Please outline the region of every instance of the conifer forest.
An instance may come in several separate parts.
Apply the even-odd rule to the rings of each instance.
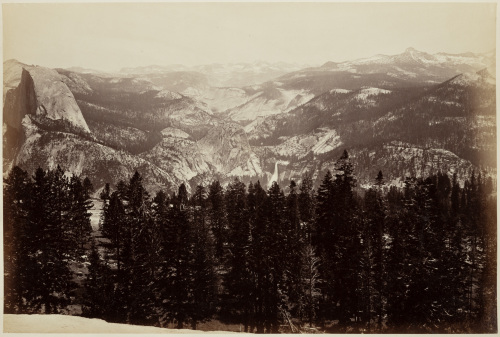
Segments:
[[[267,191],[259,181],[245,184],[236,178],[226,186],[216,180],[206,186],[199,186],[189,195],[183,183],[173,195],[160,191],[152,195],[143,187],[143,177],[138,171],[126,181],[106,185],[98,197],[104,203],[98,230],[91,228],[90,215],[95,192],[90,179],[66,174],[62,167],[52,170],[37,169],[32,175],[15,166],[4,180],[4,271],[5,291],[4,312],[18,314],[41,313],[45,314],[66,313],[69,307],[81,308],[79,315],[119,323],[197,329],[200,323],[214,319],[226,324],[239,324],[246,333],[488,333],[497,332],[496,295],[496,182],[479,172],[473,172],[465,181],[440,173],[423,178],[407,177],[403,189],[386,185],[382,171],[374,177],[371,189],[357,185],[355,168],[345,150],[331,171],[323,172],[321,184],[316,189],[310,175],[281,187],[275,181]],[[74,268],[79,265],[85,266],[85,273],[78,275]]]

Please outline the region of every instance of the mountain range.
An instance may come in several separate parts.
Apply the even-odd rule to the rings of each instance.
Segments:
[[[136,169],[143,175],[147,189],[173,191],[184,181],[189,189],[217,178],[225,183],[237,177],[246,182],[259,180],[265,185],[277,180],[284,187],[291,179],[299,181],[304,174],[310,174],[317,185],[327,170],[331,170],[344,149],[349,152],[360,187],[370,187],[381,169],[388,185],[402,186],[405,175],[419,176],[442,171],[463,180],[473,171],[496,177],[496,102],[495,53],[475,54],[430,54],[410,48],[398,55],[384,55],[344,62],[327,62],[317,68],[283,63],[257,63],[187,67],[181,65],[128,68],[115,73],[106,73],[83,68],[51,69],[10,60],[4,62],[3,163],[5,173],[15,164],[32,172],[38,167],[53,168],[57,165],[74,174],[89,176],[97,187],[127,179]]]

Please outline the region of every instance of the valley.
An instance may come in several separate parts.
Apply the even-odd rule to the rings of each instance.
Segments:
[[[259,180],[265,187],[273,180],[286,187],[291,179],[300,182],[305,174],[311,175],[317,187],[326,170],[334,170],[334,163],[345,149],[349,152],[360,188],[372,186],[378,170],[382,170],[389,184],[400,187],[406,176],[424,176],[441,172],[457,176],[462,183],[474,170],[496,178],[496,143],[495,60],[493,54],[430,54],[409,48],[399,55],[381,55],[342,63],[328,62],[318,67],[264,63],[187,67],[178,65],[128,68],[112,74],[78,68],[54,69],[27,65],[15,60],[4,61],[4,123],[3,127],[4,173],[16,164],[32,173],[38,166],[52,170],[57,164],[74,174],[89,176],[98,189],[108,182],[114,186],[138,169],[145,178],[145,186],[149,191],[165,190],[172,193],[183,182],[191,193],[197,185],[219,179],[224,186],[236,177],[246,183]]]

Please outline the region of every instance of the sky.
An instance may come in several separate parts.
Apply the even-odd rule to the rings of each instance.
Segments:
[[[399,54],[409,47],[432,53],[441,52],[457,53],[468,52],[486,52],[494,50],[496,38],[496,3],[309,3],[305,2],[285,3],[182,3],[94,3],[90,4],[64,3],[32,3],[26,4],[2,3],[3,61],[14,58],[24,63],[53,67],[69,67],[74,66],[111,71],[125,67],[155,65],[184,64],[189,66],[201,64],[265,61],[320,65],[328,61],[338,62],[380,54]]]

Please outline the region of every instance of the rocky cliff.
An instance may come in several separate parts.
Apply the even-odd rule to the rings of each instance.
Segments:
[[[4,121],[8,126],[18,130],[21,129],[22,121],[26,115],[34,116],[40,125],[53,128],[55,124],[60,124],[61,128],[70,128],[72,131],[90,134],[89,128],[75,100],[73,94],[62,80],[61,76],[54,70],[41,67],[31,67],[27,69],[23,68],[19,84],[16,89],[8,91],[6,95],[6,100],[4,108]]]

